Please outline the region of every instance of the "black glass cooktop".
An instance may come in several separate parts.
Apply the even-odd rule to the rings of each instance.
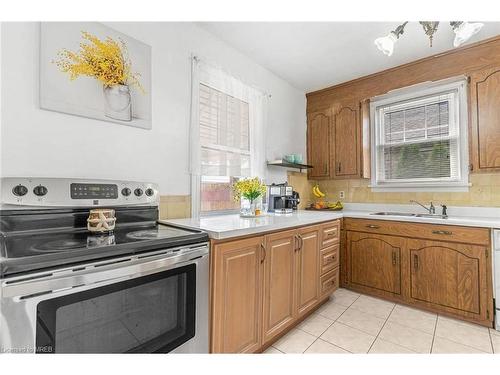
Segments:
[[[124,229],[120,229],[104,234],[94,234],[84,230],[65,232],[26,234],[19,234],[7,235],[4,239],[5,245],[1,252],[2,257],[10,259],[48,254],[67,253],[88,249],[92,249],[127,244],[137,243],[139,244],[152,241],[161,241],[162,243],[166,240],[192,236],[193,232],[179,228],[160,225],[130,228]]]
[[[0,212],[0,277],[35,271],[73,264],[156,250],[201,243],[209,241],[208,235],[202,231],[190,230],[156,223],[158,216],[157,208],[125,208],[116,210],[117,226],[113,232],[98,234],[90,233],[85,226],[89,210],[44,210]]]

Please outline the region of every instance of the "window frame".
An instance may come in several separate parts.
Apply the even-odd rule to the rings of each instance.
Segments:
[[[468,191],[470,185],[469,180],[468,123],[468,100],[467,95],[468,83],[466,77],[461,76],[434,82],[429,82],[391,91],[384,95],[373,98],[370,103],[370,122],[371,164],[372,171],[370,188],[375,192],[420,191],[430,192],[449,191]],[[383,169],[378,167],[379,163],[385,164],[381,159],[380,146],[386,143],[384,139],[382,144],[380,140],[384,135],[382,117],[384,113],[384,109],[389,107],[405,109],[435,103],[435,96],[448,96],[450,117],[449,124],[449,132],[453,131],[451,125],[452,119],[459,124],[455,127],[457,140],[458,164],[457,178],[427,179],[428,180],[419,179],[391,180],[379,179],[378,171]],[[448,139],[453,139],[451,133]]]
[[[203,145],[199,144],[200,150],[207,149],[234,153],[249,156],[250,164],[250,171],[255,161],[252,152],[252,144],[254,135],[251,106],[255,104],[250,100],[246,100],[236,95],[225,92],[222,88],[201,80],[198,83],[198,92],[197,99],[199,100],[199,94],[200,86],[203,85],[246,103],[249,108],[249,130],[249,151],[245,150],[216,144]],[[239,209],[229,210],[207,211],[201,211],[201,188],[203,176],[210,177],[213,176],[201,175],[192,175],[191,182],[191,201],[192,207],[191,209],[193,217],[207,217],[216,215],[231,214],[239,213]],[[245,176],[225,176],[228,177],[236,177],[245,178]],[[199,109],[199,101],[197,104],[198,111]],[[198,127],[200,122],[199,117],[198,118]]]

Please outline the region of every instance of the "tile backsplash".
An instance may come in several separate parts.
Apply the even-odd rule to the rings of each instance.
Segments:
[[[317,181],[322,191],[327,195],[325,199],[333,201],[341,200],[345,202],[354,203],[382,203],[407,204],[411,199],[415,199],[424,202],[432,201],[436,204],[446,204],[452,206],[477,206],[500,207],[500,173],[495,174],[470,174],[470,181],[472,185],[469,189],[469,192],[372,192],[369,186],[370,181],[365,179],[339,180],[335,180]],[[340,199],[340,191],[345,191],[345,199]]]
[[[191,195],[168,195],[166,196],[160,196],[160,219],[174,219],[191,217]]]

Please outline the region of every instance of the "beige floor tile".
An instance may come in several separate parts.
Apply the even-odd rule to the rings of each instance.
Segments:
[[[488,354],[472,347],[471,347],[440,337],[435,337],[432,348],[432,353],[435,354]]]
[[[440,316],[438,318],[435,335],[458,343],[478,349],[482,351],[491,353],[492,349],[490,337],[488,330],[488,328],[473,324]]]
[[[489,329],[490,333],[491,340],[493,348],[494,353],[496,354],[500,354],[500,332],[493,329]]]
[[[385,319],[379,318],[373,315],[364,312],[355,308],[351,307],[344,312],[338,319],[337,321],[344,324],[349,326],[360,330],[372,335],[377,335],[380,331],[385,322]]]
[[[377,338],[370,349],[369,354],[412,354],[416,353],[409,349],[404,347],[379,338]]]
[[[282,354],[284,353],[280,351],[272,346],[270,346],[270,347],[266,349],[263,353],[264,354]]]
[[[366,313],[374,315],[380,318],[385,319],[389,316],[393,309],[395,305],[394,303],[371,297],[364,295],[362,295],[350,306]]]
[[[378,336],[382,339],[407,348],[419,353],[429,353],[431,349],[433,335],[408,327],[392,322],[387,322]]]
[[[272,345],[277,349],[284,353],[303,353],[316,339],[316,337],[310,334],[305,332],[298,329],[293,329],[287,334],[275,343]]]
[[[337,322],[336,321],[320,338],[352,353],[367,353],[371,345],[375,339],[375,336],[366,333],[356,329]]]
[[[388,321],[393,322],[412,328],[417,329],[430,334],[434,334],[436,324],[437,316],[436,314],[430,313],[400,305],[396,305],[394,309],[389,317]]]
[[[350,291],[346,289],[341,288],[336,291],[330,296],[330,302],[331,302],[348,307],[355,301],[357,300],[360,295],[360,294]]]
[[[335,303],[331,301],[328,301],[322,306],[317,310],[317,313],[327,318],[332,320],[336,320],[348,307]]]
[[[305,354],[349,354],[351,353],[341,348],[336,346],[321,339],[317,339],[305,352]]]
[[[296,327],[308,333],[317,337],[321,336],[321,334],[325,332],[334,321],[317,313],[310,316]]]

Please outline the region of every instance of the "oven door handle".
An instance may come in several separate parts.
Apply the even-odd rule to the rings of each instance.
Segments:
[[[204,245],[184,254],[165,256],[165,252],[160,252],[141,254],[93,263],[85,266],[76,266],[52,273],[44,277],[27,279],[22,277],[18,281],[7,279],[2,282],[2,297],[27,299],[45,294],[54,293],[73,288],[99,284],[105,282],[131,279],[183,266],[192,263],[196,263],[198,258],[208,256],[209,251],[208,246]]]

